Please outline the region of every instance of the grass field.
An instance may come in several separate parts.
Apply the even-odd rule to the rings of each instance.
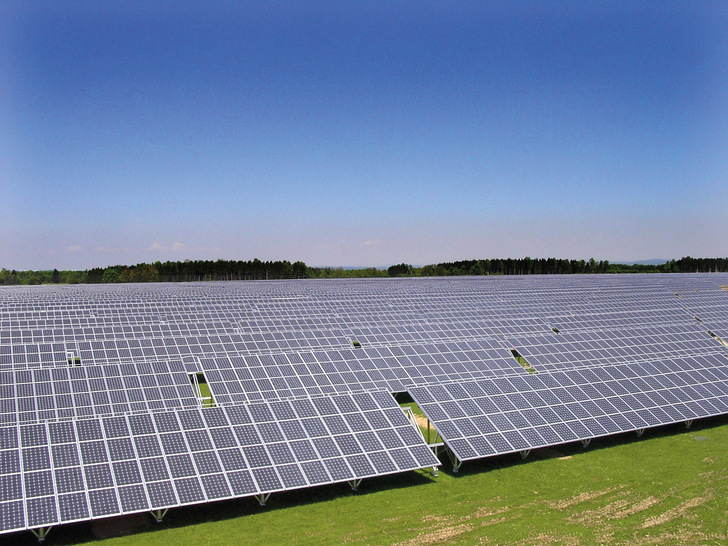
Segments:
[[[343,484],[272,495],[266,507],[261,507],[251,498],[171,510],[161,525],[146,514],[59,527],[50,532],[49,544],[80,544],[94,540],[105,546],[148,544],[299,544],[433,544],[442,543],[591,544],[595,543],[666,544],[725,544],[728,540],[728,417],[696,421],[689,431],[680,424],[646,431],[642,439],[630,434],[594,440],[586,450],[577,443],[535,451],[523,462],[518,454],[465,463],[459,474],[452,474],[446,458],[437,479],[428,470],[363,481],[356,493]],[[3,542],[35,543],[30,532],[0,537]]]

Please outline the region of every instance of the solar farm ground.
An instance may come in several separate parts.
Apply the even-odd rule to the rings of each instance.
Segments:
[[[340,544],[442,544],[446,543],[489,544],[583,544],[606,543],[656,544],[724,544],[728,538],[728,417],[697,420],[689,431],[679,424],[652,429],[639,438],[633,433],[595,439],[586,450],[578,442],[535,451],[524,461],[516,454],[470,462],[457,474],[452,474],[446,459],[437,479],[428,470],[363,481],[359,491],[353,492],[342,484],[276,495],[265,508],[248,498],[176,509],[168,514],[163,524],[156,524],[148,513],[57,527],[47,539],[54,544],[83,544],[91,541],[101,546],[193,544]],[[27,532],[2,538],[33,545],[35,538]]]

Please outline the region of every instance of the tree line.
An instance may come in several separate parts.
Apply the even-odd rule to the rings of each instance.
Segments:
[[[305,263],[299,261],[294,263],[287,261],[262,261],[255,259],[250,261],[222,260],[190,260],[171,262],[155,262],[151,264],[144,263],[133,266],[115,266],[104,268],[95,268],[87,271],[86,283],[151,282],[179,282],[235,280],[265,280],[306,278],[308,268]]]
[[[393,265],[387,269],[367,268],[351,269],[324,267],[309,267],[303,262],[278,261],[194,260],[142,263],[130,266],[118,265],[81,271],[21,271],[0,269],[0,285],[70,284],[87,283],[170,282],[322,278],[353,278],[386,277],[482,275],[583,274],[610,273],[658,273],[723,272],[728,271],[728,258],[693,258],[688,256],[677,260],[671,260],[661,264],[617,264],[604,260],[575,260],[551,258],[493,259],[469,260],[441,263],[417,267],[404,263]]]
[[[631,264],[611,263],[607,260],[597,261],[593,258],[586,260],[547,258],[538,259],[526,257],[521,259],[491,259],[450,262],[424,266],[418,270],[414,269],[411,273],[426,276],[489,275],[574,274],[635,273],[677,273],[700,272],[728,272],[728,258],[699,258],[685,257],[678,260],[671,260],[661,264]],[[403,267],[407,264],[400,264],[394,272],[390,267],[390,275],[397,276],[403,273]]]

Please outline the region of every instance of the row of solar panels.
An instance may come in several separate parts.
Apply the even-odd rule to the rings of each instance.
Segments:
[[[0,423],[27,422],[37,420],[188,407],[197,403],[188,373],[204,371],[219,403],[230,404],[265,399],[281,399],[370,390],[404,391],[410,386],[520,373],[524,371],[502,341],[491,340],[427,345],[414,345],[266,355],[256,355],[194,359],[126,362],[119,364],[65,366],[46,369],[22,369],[0,371]],[[573,367],[647,361],[678,356],[723,354],[724,348],[695,322],[685,326],[671,326],[629,331],[576,334],[555,334],[510,340],[533,371],[561,370]],[[117,360],[108,355],[100,362]]]
[[[698,343],[709,343],[710,330],[706,324],[683,318],[682,322],[670,323],[654,318],[650,320],[642,319],[637,325],[626,322],[620,324],[613,322],[599,329],[577,330],[562,330],[553,326],[518,324],[486,328],[483,323],[394,326],[371,327],[366,329],[353,329],[349,332],[328,330],[279,332],[206,336],[182,336],[158,337],[150,333],[128,333],[132,337],[124,338],[116,334],[113,339],[94,341],[79,340],[62,343],[52,343],[0,345],[0,366],[52,367],[59,364],[64,365],[70,353],[82,359],[84,363],[99,362],[113,362],[125,359],[172,359],[187,355],[259,354],[313,350],[321,348],[349,348],[354,340],[361,346],[368,347],[433,343],[450,341],[499,339],[514,347],[533,345],[541,346],[554,345],[580,339],[579,334],[604,330],[610,332],[608,342],[614,344],[614,337],[633,337],[641,335],[640,330],[661,328],[663,335],[683,339],[688,334]],[[553,332],[561,333],[562,337],[552,337]],[[713,330],[721,332],[720,323]],[[647,332],[653,336],[658,332]],[[569,352],[568,346],[563,352]]]
[[[114,416],[0,427],[0,533],[136,512],[157,510],[220,499],[258,495],[337,482],[353,482],[365,478],[435,466],[439,463],[421,436],[390,395],[382,392],[290,401]]]
[[[95,306],[80,308],[70,315],[47,312],[15,312],[0,319],[1,328],[12,327],[19,335],[32,336],[36,330],[43,329],[94,327],[101,328],[118,324],[124,327],[137,327],[155,325],[183,328],[187,323],[198,323],[217,330],[228,328],[233,325],[245,332],[268,331],[279,326],[287,329],[328,328],[354,327],[369,324],[373,320],[387,322],[400,318],[408,323],[420,321],[477,320],[504,317],[515,320],[537,317],[558,317],[600,315],[624,312],[651,314],[673,311],[689,303],[703,303],[673,295],[655,300],[647,293],[628,301],[626,297],[614,302],[601,300],[591,301],[580,298],[578,303],[553,301],[543,302],[539,300],[493,304],[487,297],[465,302],[455,296],[435,302],[430,296],[423,296],[419,305],[407,305],[395,296],[384,298],[371,297],[371,301],[362,301],[343,305],[336,303],[322,307],[307,305],[303,302],[295,307],[285,308],[267,307],[264,301],[257,303],[255,308],[247,309],[239,302],[236,310],[225,304],[213,313],[200,313],[172,301],[161,313],[156,307],[137,309],[125,306],[113,310]]]
[[[533,281],[515,291],[493,293],[493,288],[502,290],[507,281],[458,281],[470,290],[438,293],[446,285],[432,281],[431,290],[422,290],[413,295],[395,289],[411,286],[398,283],[371,282],[359,285],[364,293],[358,298],[336,297],[341,285],[322,283],[317,291],[302,298],[300,286],[284,283],[279,290],[296,298],[287,298],[283,307],[280,300],[259,297],[251,299],[248,290],[257,285],[249,284],[243,290],[217,285],[203,293],[210,294],[218,292],[224,296],[212,298],[207,306],[193,305],[186,301],[196,293],[194,288],[179,289],[176,285],[169,285],[163,290],[153,287],[140,288],[131,293],[134,301],[129,302],[128,293],[116,287],[109,291],[118,291],[119,297],[112,303],[90,301],[86,292],[79,290],[59,303],[56,316],[48,307],[52,305],[52,294],[32,311],[22,311],[22,304],[15,304],[6,296],[4,304],[12,315],[0,316],[0,332],[8,320],[20,321],[37,319],[39,327],[46,320],[54,330],[68,324],[88,325],[186,323],[195,320],[222,325],[237,323],[244,331],[252,325],[270,331],[276,327],[274,321],[286,321],[284,329],[291,330],[290,318],[303,321],[313,316],[328,320],[339,327],[365,325],[372,321],[387,322],[402,316],[409,322],[431,318],[438,321],[476,319],[487,317],[553,317],[609,314],[626,310],[641,311],[676,309],[689,302],[696,303],[687,294],[679,299],[671,292],[644,285],[633,286],[627,282],[620,290],[610,291],[604,289],[605,277],[595,278],[591,287],[595,292],[564,291],[548,292],[550,278],[539,278],[542,287]],[[267,317],[271,320],[259,326],[256,322]],[[22,331],[24,327],[14,324],[13,329]],[[389,286],[388,290],[377,290],[382,286]]]
[[[351,339],[341,331],[308,331],[306,332],[280,332],[207,336],[119,338],[101,341],[68,341],[64,343],[22,344],[0,346],[0,369],[3,365],[28,365],[25,367],[50,367],[58,364],[65,365],[69,352],[80,358],[86,363],[118,361],[124,359],[158,359],[177,358],[182,355],[239,354],[243,353],[254,354],[288,351],[298,351],[334,347],[351,347]]]
[[[493,340],[431,345],[420,345],[267,355],[256,355],[147,362],[143,361],[112,364],[0,371],[0,423],[29,422],[39,420],[190,407],[199,403],[188,374],[203,370],[218,404],[233,404],[265,399],[272,400],[372,390],[402,392],[411,386],[525,373],[504,343]],[[627,362],[641,362],[681,356],[723,354],[725,349],[695,323],[685,327],[674,326],[630,331],[564,335],[554,333],[546,337],[516,339],[519,353],[536,372]]]
[[[158,361],[129,361],[111,364],[67,365],[61,367],[0,370],[0,423],[28,422],[46,419],[67,418],[180,408],[198,404],[198,398],[193,390],[190,374],[205,372],[207,381],[213,389],[216,403],[227,404],[266,399],[270,400],[374,390],[402,393],[409,384],[424,384],[458,378],[484,377],[508,373],[523,373],[522,369],[507,351],[494,342],[473,342],[446,344],[263,355]]]
[[[654,363],[612,365],[593,369],[571,370],[512,378],[497,378],[412,388],[408,391],[439,433],[455,457],[457,467],[462,461],[571,442],[728,413],[728,359],[723,355],[661,360]]]

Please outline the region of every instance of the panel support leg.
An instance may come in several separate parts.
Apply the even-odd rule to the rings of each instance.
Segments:
[[[256,500],[258,501],[260,506],[265,506],[270,496],[270,493],[266,494],[260,494],[255,496]]]
[[[34,529],[30,529],[32,533],[36,536],[39,543],[43,543],[48,535],[52,528],[51,526],[47,527],[42,527]]]
[[[691,419],[686,421],[685,422],[685,427],[688,429],[692,426],[693,420]]]
[[[433,475],[434,477],[438,477],[438,468],[437,466],[433,466]]]
[[[163,509],[165,510],[159,510],[151,511],[152,516],[154,517],[157,523],[162,523],[163,519],[168,511],[168,509]]]
[[[352,490],[353,491],[357,491],[360,484],[361,484],[362,480],[363,479],[359,479],[357,480],[350,480],[347,482],[350,486]]]
[[[528,449],[520,451],[520,454],[522,459],[526,459],[529,455],[531,451],[531,449]]]
[[[582,446],[585,448],[587,448],[589,445],[592,439],[590,438],[582,440],[581,439]]]
[[[439,458],[440,453],[444,447],[444,443],[442,439],[439,434],[440,433],[435,432],[434,442],[428,442],[428,447],[430,447],[434,455]],[[428,431],[428,438],[430,436]],[[428,423],[429,425],[429,420]]]
[[[452,451],[448,449],[447,452],[448,456],[451,461],[453,465],[453,473],[458,473],[460,467],[463,461],[459,461],[456,456],[452,453]]]
[[[637,437],[642,437],[642,436],[644,433],[645,429],[639,429],[636,431]]]

